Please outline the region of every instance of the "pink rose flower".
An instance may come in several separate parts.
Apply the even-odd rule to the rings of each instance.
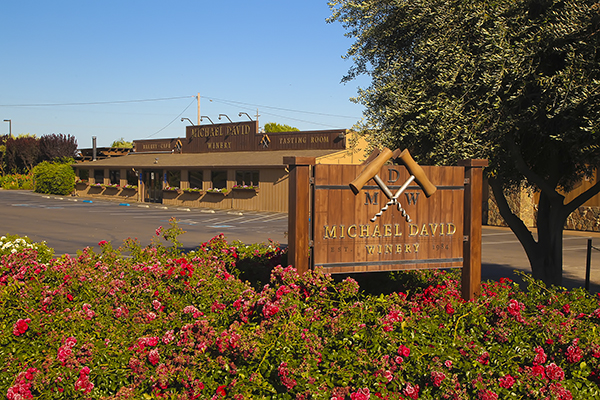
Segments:
[[[158,349],[152,349],[148,354],[148,358],[149,362],[153,365],[155,365],[159,362],[159,358],[160,358]]]
[[[405,395],[411,398],[412,399],[417,399],[419,396],[419,387],[418,385],[414,385],[414,387],[411,383],[407,383],[402,392]]]
[[[499,379],[499,383],[500,387],[504,388],[509,389],[514,385],[516,381],[515,380],[510,374],[505,375],[507,376],[501,377]]]
[[[25,318],[27,319],[19,319],[13,326],[13,333],[15,336],[19,336],[25,333],[29,328],[28,324],[29,322],[30,324],[31,320],[30,318]]]
[[[550,363],[546,368],[545,371],[548,378],[548,379],[552,380],[556,380],[560,381],[564,379],[565,375],[563,370],[559,366],[554,363]]]
[[[408,357],[410,354],[410,349],[407,347],[401,344],[398,350],[398,354],[403,357]]]
[[[350,396],[351,400],[369,400],[370,398],[370,392],[368,388],[361,388],[363,389],[358,389],[357,391],[350,394]]]

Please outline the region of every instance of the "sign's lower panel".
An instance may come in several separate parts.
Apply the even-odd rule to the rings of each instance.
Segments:
[[[436,269],[459,268],[463,268],[463,258],[453,258],[451,259],[432,259],[396,261],[360,262],[331,263],[325,264],[318,264],[319,267],[323,267],[326,272],[331,274],[342,273],[374,272],[412,270],[423,269]]]

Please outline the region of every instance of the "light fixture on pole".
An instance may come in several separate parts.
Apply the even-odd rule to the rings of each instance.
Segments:
[[[8,122],[9,124],[9,136],[12,136],[12,130],[11,123],[11,119],[4,119],[4,122]]]
[[[230,123],[234,122],[225,114],[219,114],[218,120],[219,119],[220,121],[221,117],[221,116],[225,116],[229,121]]]
[[[183,122],[185,120],[189,121],[192,126],[194,126],[194,123],[188,118],[184,118],[186,117],[182,118],[181,117],[181,122]]]
[[[214,123],[208,116],[202,116],[200,117],[200,121],[201,121],[205,118],[209,120],[211,123],[211,124],[215,124]]]
[[[251,117],[250,117],[248,113],[244,112],[239,112],[238,116],[240,117],[244,114],[251,120],[249,121],[253,121]]]

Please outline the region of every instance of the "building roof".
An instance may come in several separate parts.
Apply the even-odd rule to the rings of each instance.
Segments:
[[[283,157],[289,156],[304,157],[313,157],[318,158],[341,152],[333,149],[319,150],[311,150],[252,151],[241,152],[195,153],[182,154],[176,153],[132,153],[122,156],[76,164],[77,167],[84,168],[143,168],[147,169],[178,168],[183,167],[187,168],[242,167],[284,168]]]

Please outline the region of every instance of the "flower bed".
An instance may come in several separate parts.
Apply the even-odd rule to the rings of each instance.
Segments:
[[[185,188],[181,190],[183,191],[183,193],[201,194],[204,192],[202,189],[198,188]]]
[[[441,272],[412,272],[395,275],[406,287],[403,292],[377,296],[362,294],[356,281],[350,278],[336,282],[321,269],[299,276],[293,268],[274,267],[268,284],[251,284],[235,277],[253,272],[255,262],[266,268],[283,255],[275,244],[247,246],[227,243],[221,234],[186,255],[178,250],[177,235],[181,232],[174,223],[170,229],[158,228],[153,245],[144,247],[129,239],[116,251],[109,242],[101,241],[99,254],[87,247],[76,257],[64,256],[42,262],[31,248],[2,254],[0,274],[0,392],[9,399],[27,398],[170,399],[266,398],[285,399],[503,399],[518,398],[579,399],[598,398],[600,378],[600,299],[581,290],[569,292],[547,288],[527,277],[527,294],[510,281],[484,283],[482,297],[469,303],[461,300],[459,283],[454,274]]]
[[[4,189],[13,190],[31,190],[34,188],[33,177],[33,172],[28,174],[13,174],[2,176],[0,176],[0,187]]]
[[[239,190],[254,191],[258,191],[260,187],[256,186],[242,185],[237,185],[232,187],[233,190]]]
[[[225,195],[228,193],[228,189],[222,188],[211,188],[206,190],[206,193],[218,194],[222,194]]]

